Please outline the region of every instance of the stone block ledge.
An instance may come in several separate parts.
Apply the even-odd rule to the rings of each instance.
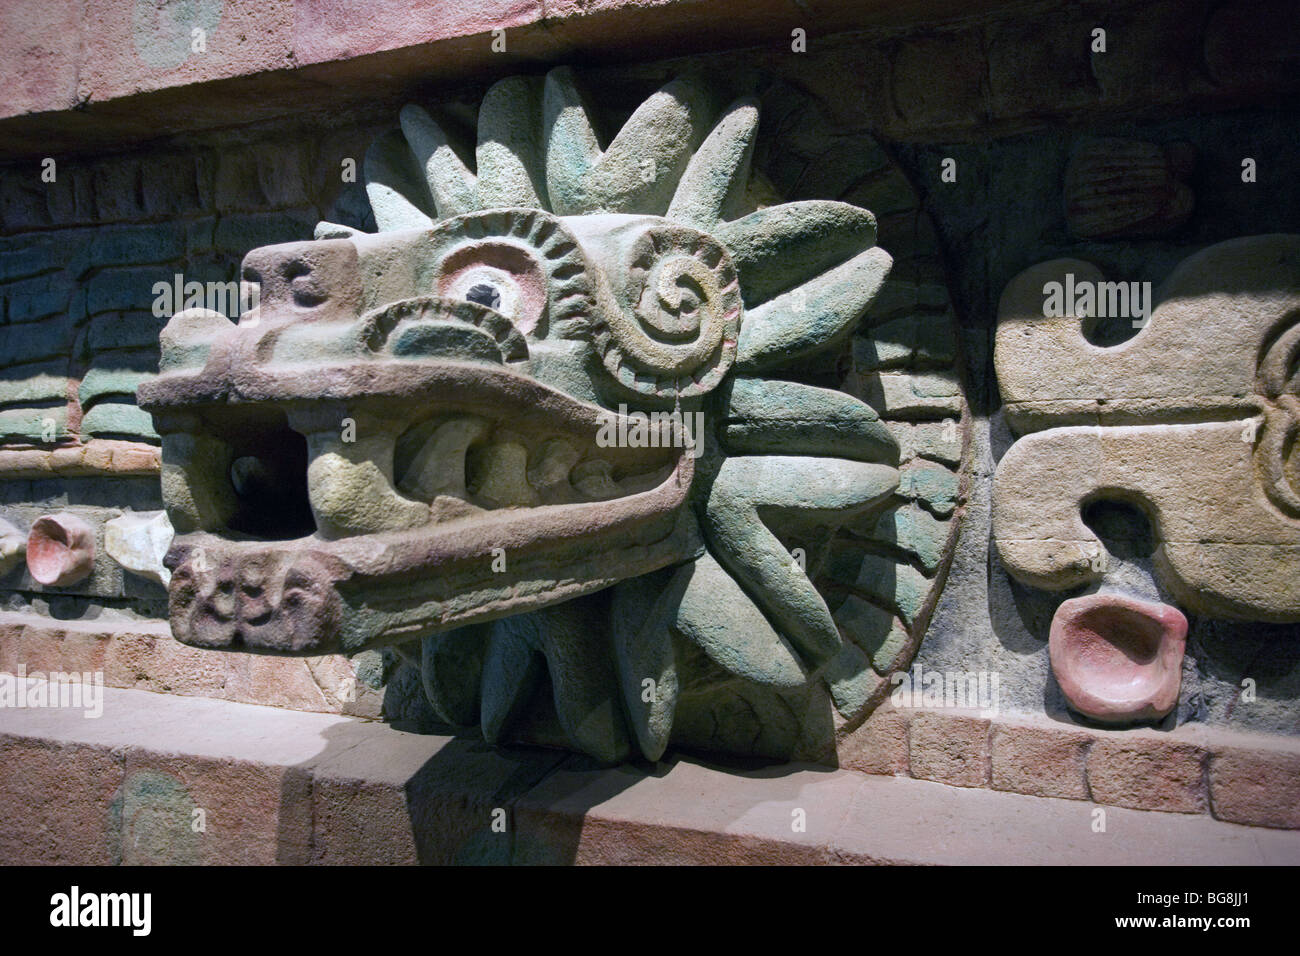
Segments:
[[[402,97],[424,82],[507,75],[526,67],[578,57],[590,63],[671,57],[752,45],[790,46],[793,27],[818,41],[832,34],[945,20],[1017,6],[1007,0],[934,0],[827,2],[755,0],[735,5],[696,0],[491,0],[469,3],[440,0],[386,0],[365,5],[288,0],[210,0],[194,5],[183,22],[170,9],[152,15],[133,0],[17,0],[0,8],[0,60],[17,79],[0,96],[1,157],[27,156],[149,139],[179,131],[225,127],[234,113],[244,122],[293,116],[307,104],[329,101],[334,106],[380,97]]]
[[[88,477],[152,476],[160,473],[160,449],[147,443],[108,439],[92,439],[85,443],[52,448],[28,446],[7,446],[0,449],[0,480]]]
[[[1191,723],[1166,732],[1150,728],[1104,729],[1064,723],[1036,715],[1014,714],[987,717],[974,710],[899,708],[886,704],[839,743],[840,765],[863,773],[907,776],[956,786],[1093,802],[1099,805],[1188,814],[1209,814],[1219,820],[1262,827],[1300,829],[1300,740]]]
[[[863,774],[900,776],[958,787],[984,789],[1142,810],[1210,815],[1222,821],[1264,827],[1300,830],[1300,740],[1191,724],[1166,732],[1150,729],[1108,730],[1063,723],[1038,715],[1004,714],[992,719],[961,709],[897,709],[886,703],[866,723],[839,741],[838,757],[841,768]],[[263,705],[291,710],[379,718],[384,694],[357,678],[356,662],[343,657],[293,658],[191,648],[174,640],[165,621],[61,621],[30,613],[0,611],[0,674],[101,671],[108,687]]]
[[[1300,833],[1244,827],[1199,815],[1105,808],[1103,832],[1092,804],[803,765],[731,771],[686,759],[645,767],[598,768],[556,752],[532,749],[496,750],[465,739],[410,734],[385,724],[212,700],[108,689],[99,720],[70,709],[0,709],[0,763],[13,770],[0,776],[0,863],[98,864],[117,863],[547,863],[1152,864],[1300,864]]]
[[[252,703],[310,712],[341,713],[376,719],[380,714],[383,694],[358,678],[355,662],[339,655],[312,657],[284,657],[193,648],[174,640],[166,622],[143,620],[62,621],[31,613],[0,611],[0,672],[16,675],[21,667],[27,674],[59,672],[100,672],[107,687]]]

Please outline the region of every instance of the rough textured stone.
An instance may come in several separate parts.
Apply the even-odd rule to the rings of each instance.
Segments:
[[[862,725],[842,738],[837,749],[840,766],[850,770],[871,774],[908,775],[910,771],[909,762],[908,725],[909,712],[884,705],[874,711]]]
[[[188,647],[173,640],[162,622],[111,619],[103,622],[55,621],[30,613],[0,612],[0,671],[12,674],[24,668],[26,672],[101,672],[106,686],[190,697],[202,697],[302,711],[345,714],[371,718],[380,716],[384,693],[361,676],[361,660],[338,657],[298,658],[222,654]]]
[[[1093,738],[1086,733],[1061,727],[1025,725],[1008,722],[995,725],[990,739],[991,788],[1039,796],[1084,800],[1090,797],[1085,771],[1085,759]]]
[[[1108,808],[1108,832],[1125,834],[1122,840],[1098,839],[1086,804],[796,765],[780,772],[726,770],[679,759],[648,772],[629,767],[599,771],[538,750],[494,752],[444,736],[407,734],[382,724],[233,704],[108,689],[103,719],[86,721],[77,710],[7,708],[0,712],[0,754],[27,772],[0,776],[0,858],[5,862],[103,863],[130,859],[183,859],[210,862],[650,863],[654,862],[1047,863],[1076,865],[1130,863],[1296,864],[1300,859],[1300,834],[1224,823],[1209,817]],[[157,839],[195,807],[208,809],[206,830],[174,842]],[[142,837],[139,845],[123,846],[123,831]]]
[[[25,560],[26,544],[26,536],[8,522],[0,519],[0,576],[7,574],[20,563]]]
[[[160,472],[159,451],[156,447],[140,443],[115,440],[97,439],[86,443],[48,450],[32,448],[0,448],[0,474],[8,479],[41,478],[54,476],[75,477],[103,474],[122,475],[151,475]]]
[[[216,310],[190,307],[175,314],[161,336],[160,375],[137,388],[162,437],[163,497],[176,532],[169,610],[175,636],[193,646],[297,653],[354,652],[377,642],[422,639],[422,685],[442,717],[482,725],[490,741],[546,734],[524,720],[547,679],[557,722],[570,745],[606,763],[625,758],[633,742],[656,760],[670,741],[774,756],[825,755],[833,740],[832,706],[853,719],[881,699],[884,685],[866,654],[845,644],[808,571],[840,524],[880,510],[899,486],[896,443],[875,409],[852,395],[780,377],[778,370],[845,345],[891,268],[868,211],[836,201],[771,202],[749,167],[759,107],[744,96],[718,112],[698,78],[670,81],[638,107],[603,149],[571,70],[558,67],[539,82],[516,78],[495,83],[478,108],[476,172],[459,155],[440,120],[414,104],[368,149],[363,174],[378,234],[321,222],[316,240],[255,248],[245,256],[240,278],[259,287],[259,302],[232,323]],[[299,198],[296,152],[280,184],[268,182],[261,148],[224,153],[217,169],[215,249],[278,238],[295,216],[250,211]],[[891,415],[920,419],[964,409],[955,376],[937,367],[953,361],[946,291],[922,285],[917,304],[936,311],[910,345],[925,371],[891,370],[890,383],[919,401],[883,401]],[[877,534],[893,548],[880,577],[907,626],[919,621],[949,540],[946,524],[909,511]],[[84,412],[84,434],[139,433],[131,409],[107,394]],[[916,196],[882,152],[877,186],[912,209]],[[937,477],[907,492],[949,515],[946,485]],[[604,589],[617,582],[615,603],[655,610],[648,622],[612,613]],[[400,580],[403,597],[356,603],[353,587],[384,589]],[[693,432],[645,416],[671,404]],[[895,640],[878,663],[898,663],[916,644]],[[667,598],[642,578],[666,567]],[[87,377],[86,391],[112,388],[107,372]],[[529,619],[486,629],[478,625],[527,613]],[[129,305],[92,289],[94,304]]]
[[[895,107],[906,123],[941,128],[949,124],[963,125],[980,118],[985,109],[982,87],[983,52],[977,31],[969,30],[940,36],[917,38],[904,43],[896,53],[892,66],[892,88]]]
[[[1293,745],[1288,748],[1284,745],[1273,749],[1251,750],[1234,746],[1217,747],[1211,751],[1208,769],[1210,807],[1216,818],[1232,822],[1267,827],[1300,828],[1300,754]]]
[[[990,771],[989,720],[981,717],[929,711],[923,711],[913,715],[908,727],[910,769],[913,777],[961,787],[988,787]]]
[[[1094,801],[1104,804],[1186,813],[1198,813],[1206,810],[1205,777],[1206,751],[1197,744],[1162,740],[1159,736],[1144,731],[1098,739],[1089,750],[1086,767],[1089,789]]]
[[[1101,272],[1083,262],[1060,260],[1027,270],[1010,283],[1002,298],[995,359],[1008,419],[1018,430],[1035,432],[1017,442],[1000,461],[995,478],[994,537],[1006,568],[1024,583],[1057,590],[1101,579],[1109,561],[1103,544],[1079,517],[1082,503],[1098,496],[1138,501],[1149,517],[1160,546],[1160,578],[1181,604],[1208,615],[1274,621],[1300,621],[1300,581],[1292,571],[1300,554],[1300,497],[1289,438],[1295,422],[1295,370],[1289,359],[1296,332],[1294,317],[1300,305],[1300,236],[1275,235],[1234,240],[1213,246],[1184,261],[1164,284],[1160,303],[1139,333],[1115,348],[1095,347],[1082,336],[1073,301],[1063,317],[1043,317],[1047,294],[1071,299],[1067,285],[1101,281]],[[1242,502],[1241,508],[1222,508],[1224,501]]]

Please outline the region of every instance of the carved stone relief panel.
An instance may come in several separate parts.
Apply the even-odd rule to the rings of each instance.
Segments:
[[[255,249],[244,258],[243,279],[257,294],[237,323],[204,308],[176,313],[162,334],[161,375],[137,391],[162,438],[162,493],[177,536],[167,557],[172,633],[188,645],[290,654],[350,653],[388,645],[419,664],[426,696],[445,722],[479,727],[489,741],[526,740],[567,745],[603,760],[660,756],[670,744],[780,757],[825,755],[838,725],[862,719],[888,691],[887,674],[908,664],[944,577],[960,511],[966,415],[943,276],[895,278],[872,211],[828,198],[784,202],[753,161],[761,100],[747,95],[720,109],[706,84],[676,79],[652,95],[606,141],[570,70],[497,82],[479,105],[472,146],[461,146],[453,124],[412,105],[366,155],[365,176],[377,233],[321,222],[314,240]],[[890,300],[879,325],[859,327],[875,299]]]
[[[994,489],[994,539],[1008,573],[1024,584],[1056,591],[1085,586],[1116,594],[1088,654],[1062,654],[1056,643],[1088,630],[1078,619],[1053,624],[1053,666],[1072,706],[1093,717],[1105,717],[1105,708],[1068,689],[1081,684],[1145,679],[1118,665],[1121,657],[1152,663],[1181,641],[1187,623],[1170,622],[1169,608],[1144,611],[1120,595],[1126,589],[1109,574],[1114,563],[1102,540],[1083,520],[1083,508],[1103,500],[1135,506],[1149,519],[1155,540],[1152,562],[1160,585],[1184,609],[1211,617],[1271,622],[1300,622],[1300,475],[1295,441],[1300,430],[1300,322],[1300,235],[1262,235],[1226,241],[1203,250],[1182,262],[1144,307],[1139,283],[1109,282],[1092,264],[1076,260],[1055,260],[1028,269],[1009,283],[1001,302],[994,360],[1007,420],[1020,437],[997,465]],[[1087,335],[1100,317],[1132,314],[1140,330],[1124,343],[1109,347],[1093,345]],[[1137,705],[1132,717],[1154,715]]]

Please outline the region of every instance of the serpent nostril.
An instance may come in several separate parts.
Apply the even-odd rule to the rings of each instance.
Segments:
[[[285,278],[291,281],[311,274],[312,270],[310,266],[304,261],[300,259],[289,259],[282,265],[282,273]]]

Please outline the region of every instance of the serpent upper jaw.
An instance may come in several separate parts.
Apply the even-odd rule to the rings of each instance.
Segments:
[[[689,556],[696,546],[693,526],[680,511],[690,489],[694,461],[684,447],[611,447],[602,436],[628,433],[619,414],[566,394],[507,364],[507,351],[521,347],[508,330],[494,329],[487,306],[425,298],[385,309],[387,316],[293,325],[266,314],[237,326],[215,314],[178,313],[170,327],[174,348],[205,337],[204,364],[166,372],[140,390],[141,404],[153,412],[163,441],[165,503],[178,534],[167,562],[175,572],[170,590],[173,631],[180,640],[197,645],[318,653],[394,641],[563,600]],[[331,342],[365,342],[365,359],[266,364],[258,358],[292,346],[295,335],[328,356]],[[485,354],[394,356],[392,344],[420,336],[469,344]],[[480,339],[500,343],[501,357],[488,355]]]

